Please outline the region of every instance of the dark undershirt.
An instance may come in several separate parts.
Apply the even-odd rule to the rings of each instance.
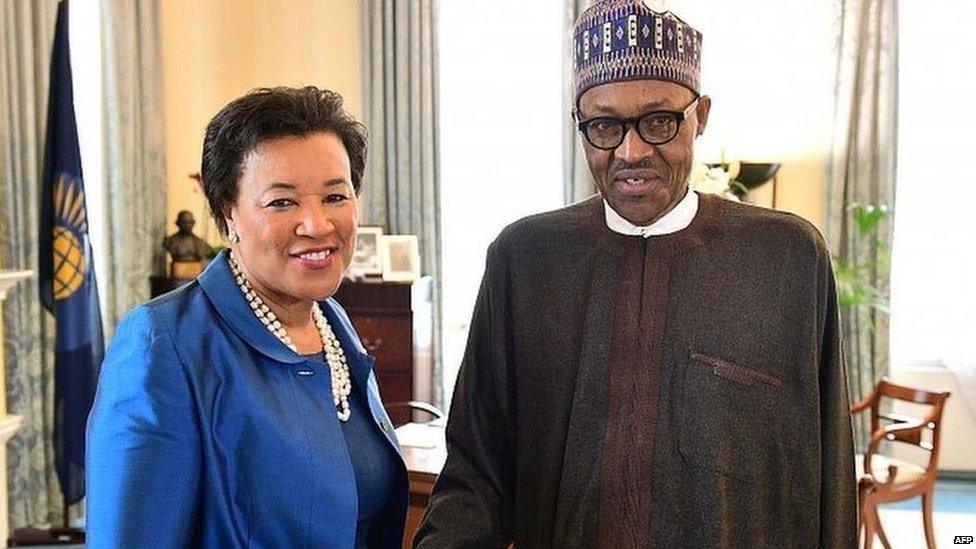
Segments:
[[[374,422],[361,388],[354,385],[348,398],[351,415],[348,421],[340,423],[355,474],[358,499],[358,521],[355,547],[366,547],[369,521],[389,502],[397,471],[392,450],[389,443]],[[305,355],[307,359],[315,362],[317,367],[324,368],[327,372],[329,367],[321,352],[313,355]],[[332,394],[322,396],[331,400]]]

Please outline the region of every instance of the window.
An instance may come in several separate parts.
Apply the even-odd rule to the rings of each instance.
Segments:
[[[453,0],[439,4],[439,110],[443,285],[443,353],[445,397],[449,400],[465,345],[468,325],[484,268],[486,248],[504,226],[524,216],[562,206],[561,135],[564,124],[562,105],[562,3],[556,2]]]
[[[937,2],[904,2],[899,4],[899,147],[891,294],[891,347],[893,368],[924,364],[941,365],[950,357],[976,357],[976,258],[974,214],[976,207],[976,168],[971,164],[976,156],[976,112],[971,99],[976,96],[976,80],[967,68],[976,54],[976,41],[959,39],[972,34],[971,23],[976,17],[976,5],[969,0]]]

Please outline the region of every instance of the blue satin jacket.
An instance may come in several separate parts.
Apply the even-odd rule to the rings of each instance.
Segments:
[[[281,344],[256,318],[234,280],[223,253],[217,257],[195,282],[133,310],[119,326],[101,370],[95,403],[88,423],[87,484],[87,542],[89,547],[288,547],[354,547],[358,508],[355,474],[332,400],[330,375]],[[342,308],[332,298],[320,304],[345,350],[355,390],[364,391],[375,424],[397,454],[398,480],[388,504],[369,524],[369,547],[400,547],[408,499],[408,482],[393,428],[383,408],[372,368],[374,359],[367,355]]]

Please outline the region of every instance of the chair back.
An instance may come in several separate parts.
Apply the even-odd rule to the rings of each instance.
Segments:
[[[397,415],[393,411],[402,410],[409,410],[411,413],[409,421],[399,421],[395,422],[395,427],[399,427],[412,420],[416,412],[421,412],[430,416],[432,422],[443,419],[445,415],[440,409],[426,402],[414,401],[404,401],[402,402],[395,402],[385,405],[386,410],[392,417]]]
[[[932,520],[932,500],[937,474],[943,409],[950,392],[933,392],[892,383],[883,377],[874,390],[851,408],[852,414],[869,410],[872,433],[862,460],[862,468],[857,477],[860,537],[866,549],[871,549],[875,535],[879,536],[884,547],[891,547],[880,523],[877,506],[889,502],[903,501],[918,496],[922,496],[922,516],[928,548],[935,548]],[[917,464],[876,454],[881,442],[899,442],[917,447],[929,453],[928,463],[922,468]],[[928,406],[921,418],[889,412],[888,401],[899,401]],[[887,471],[875,470],[872,464],[877,456],[879,469],[887,462]]]
[[[934,475],[939,453],[940,445],[942,417],[945,403],[950,394],[948,391],[934,392],[896,384],[883,377],[873,392],[866,400],[869,407],[872,433],[887,425],[900,424],[911,425],[916,424],[923,427],[919,429],[891,432],[884,438],[890,442],[899,442],[916,446],[930,453],[929,464],[927,473]],[[886,401],[900,401],[931,406],[922,418],[887,411]],[[923,430],[931,431],[930,441],[922,436]]]

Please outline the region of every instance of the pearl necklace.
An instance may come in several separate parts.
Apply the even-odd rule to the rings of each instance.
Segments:
[[[351,384],[348,364],[342,348],[318,303],[313,301],[311,312],[323,344],[323,349],[331,374],[333,400],[339,420],[345,422],[350,418],[351,412],[349,407],[348,398],[351,392]],[[264,326],[285,345],[298,354],[297,348],[293,343],[282,324],[274,313],[253,289],[243,274],[233,254],[229,253],[228,262],[237,283],[248,302],[251,309]]]

